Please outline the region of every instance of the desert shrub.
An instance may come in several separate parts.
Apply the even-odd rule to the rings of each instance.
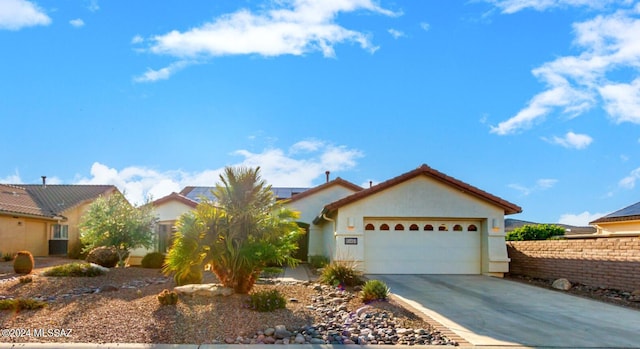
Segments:
[[[88,254],[86,260],[88,262],[97,264],[104,267],[111,268],[115,267],[119,261],[119,257],[115,248],[113,247],[102,246],[92,249]]]
[[[326,256],[318,255],[312,255],[314,256],[309,256],[309,262],[311,266],[311,267],[316,269],[323,268],[327,265],[329,264],[329,260]]]
[[[279,275],[283,274],[284,270],[283,268],[279,267],[265,267],[262,271],[261,275],[264,277],[269,278],[274,278],[278,276]]]
[[[16,253],[16,255],[13,264],[13,268],[15,273],[22,274],[29,274],[33,270],[34,264],[34,259],[32,254],[28,251],[20,251]]]
[[[9,252],[7,252],[2,255],[2,259],[5,261],[9,261],[13,260],[14,256],[14,254]]]
[[[361,272],[357,270],[355,263],[342,261],[334,261],[334,262],[326,266],[323,270],[319,278],[322,283],[336,286],[340,285],[345,286],[354,286],[361,285],[363,282]]]
[[[33,280],[32,276],[28,275],[26,276],[22,276],[18,279],[21,284],[31,283]]]
[[[174,275],[174,280],[178,286],[181,286],[189,284],[201,284],[203,279],[203,267],[199,265],[192,265],[189,269],[178,272]]]
[[[173,291],[169,291],[168,289],[164,289],[157,297],[161,305],[173,305],[177,304],[178,300],[178,296],[177,292]]]
[[[46,302],[34,299],[26,298],[18,298],[14,299],[4,299],[0,300],[0,310],[11,310],[15,311],[26,310],[31,310],[40,309],[46,306],[47,304]]]
[[[152,253],[147,253],[143,258],[141,262],[141,266],[145,268],[159,269],[163,267],[165,259],[165,255],[163,253],[157,252],[150,252]]]
[[[105,272],[99,268],[85,263],[69,263],[62,265],[56,266],[46,270],[44,273],[45,276],[54,277],[93,277],[106,274]]]
[[[267,312],[272,311],[278,309],[282,309],[286,307],[286,300],[278,290],[266,290],[262,291],[259,291],[249,294],[249,301],[248,308],[258,311],[263,312]]]
[[[525,225],[521,227],[515,229],[507,234],[505,239],[508,241],[517,241],[540,240],[545,240],[564,235],[565,229],[561,227],[556,225],[544,224],[538,224],[536,225]]]
[[[386,300],[388,297],[390,291],[387,285],[383,281],[377,280],[369,280],[363,285],[361,293],[361,298],[363,302],[367,303],[378,300]]]
[[[86,259],[88,253],[84,252],[85,246],[81,242],[73,245],[67,254],[67,257],[71,259],[77,259],[82,260]]]

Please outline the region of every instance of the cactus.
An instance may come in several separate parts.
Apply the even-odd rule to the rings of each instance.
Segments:
[[[178,294],[174,291],[169,291],[168,289],[164,289],[157,297],[161,305],[173,305],[177,304],[178,300]]]
[[[361,297],[363,302],[367,303],[378,300],[386,300],[388,296],[390,291],[386,284],[382,281],[378,280],[368,280],[364,285],[362,289]]]
[[[32,254],[28,251],[17,251],[14,261],[13,266],[15,273],[22,274],[30,274],[34,267],[34,259]]]

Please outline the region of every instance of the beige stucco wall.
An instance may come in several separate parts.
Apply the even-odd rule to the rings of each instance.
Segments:
[[[346,257],[359,261],[364,260],[364,251],[366,244],[366,233],[364,229],[364,222],[366,218],[397,218],[420,219],[426,218],[447,220],[468,219],[481,222],[479,229],[481,234],[481,273],[500,275],[508,270],[508,260],[504,237],[504,210],[476,197],[452,188],[440,182],[425,176],[419,176],[395,186],[340,208],[335,217],[336,237],[340,239],[347,237],[357,237],[362,243],[355,246],[347,246],[328,241],[335,246],[331,259],[342,259]],[[332,228],[332,222],[326,222],[324,226],[325,231]]]
[[[600,223],[596,225],[598,235],[599,234],[640,234],[640,220],[636,220],[632,221],[610,222]]]
[[[48,238],[47,233],[48,221],[30,218],[8,216],[2,215],[0,218],[0,235],[2,239],[0,242],[0,253],[14,253],[21,250],[25,250],[29,251],[35,256],[46,256],[48,253]]]
[[[332,245],[326,243],[325,238],[328,233],[331,238],[334,236],[332,230],[325,234],[323,231],[326,229],[325,225],[319,226],[311,223],[327,204],[338,200],[356,192],[341,185],[333,185],[309,196],[285,204],[286,207],[292,210],[300,212],[300,216],[299,221],[310,224],[309,231],[309,256],[320,255],[329,257],[332,252],[333,254]]]

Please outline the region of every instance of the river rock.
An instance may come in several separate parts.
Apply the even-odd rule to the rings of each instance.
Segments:
[[[180,294],[192,296],[203,296],[207,297],[224,296],[228,296],[234,293],[233,289],[225,287],[219,284],[188,284],[190,285],[178,286],[174,287],[174,291]]]
[[[552,285],[553,288],[560,290],[568,291],[572,286],[571,282],[567,279],[566,278],[562,278],[554,281]]]

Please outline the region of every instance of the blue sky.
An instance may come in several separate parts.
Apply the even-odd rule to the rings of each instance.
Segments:
[[[522,206],[524,212],[510,217],[533,221],[581,224],[639,201],[640,167],[640,1],[541,0],[397,1],[350,0],[208,1],[55,1],[0,0],[0,119],[2,124],[0,183],[38,183],[44,174],[50,183],[115,184],[137,203],[147,195],[158,198],[189,185],[214,185],[225,165],[261,166],[264,179],[275,186],[313,186],[323,183],[325,170],[359,185],[381,182],[424,164]]]

